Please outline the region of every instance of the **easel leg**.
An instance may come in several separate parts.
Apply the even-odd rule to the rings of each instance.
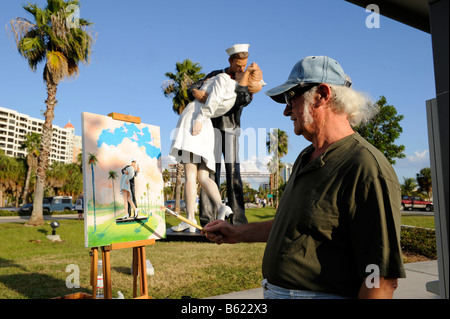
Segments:
[[[140,286],[141,296],[147,296],[148,294],[147,274],[146,269],[146,263],[145,246],[140,246],[142,247],[138,247],[139,252],[140,268]]]
[[[96,300],[97,290],[97,286],[98,266],[98,247],[93,247],[95,248],[91,248],[90,256],[91,258],[91,279],[90,277],[91,286],[93,287],[92,292],[92,298]]]
[[[103,246],[102,253],[103,271],[104,291],[104,298],[107,299],[112,299],[111,279],[110,262],[110,250],[106,250]]]
[[[133,262],[132,266],[133,280],[133,298],[136,298],[137,296],[137,278],[139,270],[138,248],[139,247],[133,247]]]
[[[140,296],[148,296],[148,285],[146,267],[145,246],[133,247],[133,298],[137,298],[137,277],[140,277],[139,283],[140,287]]]

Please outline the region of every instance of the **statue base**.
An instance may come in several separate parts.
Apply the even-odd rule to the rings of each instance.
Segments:
[[[179,241],[200,242],[207,242],[212,243],[211,241],[206,238],[206,236],[201,234],[200,230],[196,229],[196,232],[192,232],[192,233],[187,230],[182,232],[177,232],[173,231],[170,227],[166,231],[166,238],[161,240],[164,241]]]

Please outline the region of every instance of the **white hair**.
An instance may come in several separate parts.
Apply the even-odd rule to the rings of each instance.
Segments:
[[[330,87],[332,92],[332,96],[329,104],[332,110],[338,114],[346,114],[352,127],[356,127],[369,121],[376,115],[379,110],[377,104],[373,103],[371,97],[365,93],[359,92],[351,88],[342,86],[328,84]],[[313,102],[313,97],[317,89],[317,85],[304,94],[304,99],[305,103],[304,110],[304,121],[310,124],[313,120],[310,114],[310,106]]]

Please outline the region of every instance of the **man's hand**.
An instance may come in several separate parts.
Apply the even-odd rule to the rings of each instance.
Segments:
[[[203,228],[207,238],[212,241],[218,244],[226,243],[231,244],[242,242],[250,243],[253,242],[267,242],[273,222],[273,220],[255,223],[252,223],[236,226],[221,220],[216,220],[208,224]]]
[[[192,95],[193,95],[195,99],[202,103],[206,103],[208,97],[208,93],[206,91],[195,89],[192,90]]]
[[[207,224],[203,229],[202,233],[206,233],[206,237],[210,240],[218,244],[226,243],[233,244],[239,242],[238,235],[238,230],[236,226],[231,225],[231,224],[221,220],[217,220]]]
[[[196,121],[198,120],[194,121],[193,129],[192,131],[192,135],[194,136],[198,135],[201,131],[202,129],[202,125],[201,121]]]

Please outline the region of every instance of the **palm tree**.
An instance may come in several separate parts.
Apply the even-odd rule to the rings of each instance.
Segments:
[[[69,178],[68,176],[68,172],[66,168],[66,164],[59,162],[53,162],[47,170],[46,175],[46,187],[50,190],[51,194],[54,194],[59,196],[64,195],[62,189],[67,182]]]
[[[6,155],[4,150],[0,149],[0,202],[2,206],[7,202],[9,197],[8,195],[11,191],[14,178],[15,174],[15,168],[17,159]]]
[[[89,60],[93,38],[86,28],[92,24],[85,19],[77,19],[78,24],[68,23],[73,14],[70,8],[74,6],[79,6],[79,0],[71,0],[67,2],[60,0],[47,0],[47,6],[43,9],[34,4],[27,4],[23,8],[32,15],[35,21],[34,23],[26,19],[18,17],[10,21],[10,32],[13,36],[19,53],[27,60],[32,71],[36,71],[37,67],[40,63],[45,62],[43,77],[47,92],[45,119],[42,129],[42,136],[40,152],[37,167],[37,173],[33,210],[28,225],[40,226],[44,224],[42,206],[46,171],[48,166],[52,135],[52,123],[54,116],[54,109],[57,103],[56,96],[58,84],[66,78],[75,77],[79,71],[78,64],[81,62],[87,64]]]
[[[219,189],[219,190],[221,197],[222,200],[225,200],[225,196],[227,187],[227,181],[225,180],[220,184]]]
[[[88,163],[91,167],[92,177],[92,182],[93,200],[94,219],[94,233],[96,230],[96,214],[95,195],[95,186],[94,167],[98,161],[95,154],[89,153],[88,156]]]
[[[411,196],[415,194],[417,186],[418,186],[415,179],[413,178],[407,178],[403,177],[404,181],[404,182],[401,186],[402,194],[405,195]]]
[[[14,204],[14,206],[18,206],[19,201],[24,185],[25,178],[26,174],[26,164],[24,159],[19,159],[7,156],[3,150],[0,150],[0,202],[2,206],[6,203]]]
[[[422,169],[421,169],[419,174],[415,174],[417,175],[416,179],[421,191],[427,193],[427,198],[430,199],[432,194],[432,186],[431,173],[431,169],[429,168],[424,168]]]
[[[27,152],[27,164],[28,166],[26,178],[23,195],[22,196],[22,200],[21,205],[26,205],[27,198],[29,191],[29,187],[32,171],[36,168],[37,162],[39,155],[39,151],[41,140],[41,135],[32,131],[31,133],[26,134],[25,139],[20,146],[21,149],[25,149]]]
[[[192,84],[203,78],[206,75],[200,72],[202,68],[199,63],[194,63],[189,59],[187,59],[182,62],[176,62],[176,69],[177,73],[166,72],[165,76],[170,79],[163,83],[162,87],[164,96],[172,99],[172,108],[174,112],[180,115],[188,104],[190,103],[187,90]],[[175,196],[175,211],[180,213],[180,208],[179,206],[181,194],[181,183],[183,171],[183,165],[178,163],[176,167],[177,173],[176,173]]]
[[[24,189],[26,176],[27,172],[27,167],[26,160],[21,158],[17,159],[16,158],[14,162],[13,173],[13,177],[11,181],[11,189],[12,195],[14,202],[14,207],[18,207],[19,206],[19,202]]]
[[[267,149],[269,154],[273,152],[273,157],[271,161],[268,165],[274,175],[274,205],[276,209],[278,203],[279,197],[278,199],[279,177],[280,179],[279,173],[282,167],[282,163],[278,160],[285,156],[288,152],[288,136],[285,131],[278,129],[274,129],[272,133],[268,132],[268,137],[266,143]]]
[[[176,69],[177,73],[167,72],[166,71],[165,76],[170,79],[163,83],[163,87],[162,85],[164,95],[168,98],[172,98],[173,107],[173,111],[178,114],[182,113],[184,109],[190,101],[188,97],[188,88],[194,83],[203,78],[206,75],[200,72],[202,68],[199,63],[194,63],[189,59],[187,59],[182,62],[176,62]]]
[[[116,217],[116,210],[115,193],[115,181],[118,175],[116,171],[110,170],[108,174],[109,174],[108,180],[109,179],[111,179],[112,186],[113,190],[113,194],[114,208],[114,217]]]

